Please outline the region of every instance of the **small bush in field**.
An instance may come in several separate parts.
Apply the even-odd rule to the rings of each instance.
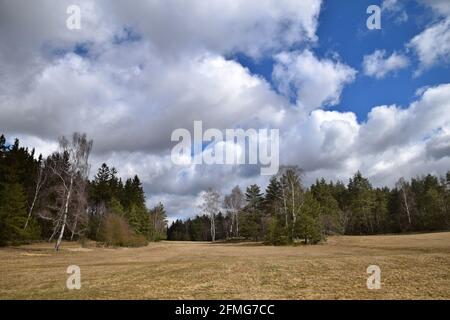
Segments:
[[[104,219],[100,231],[100,235],[99,240],[108,246],[138,247],[147,245],[147,241],[145,237],[139,235],[135,235],[128,224],[126,220],[122,217],[115,214],[108,214]]]

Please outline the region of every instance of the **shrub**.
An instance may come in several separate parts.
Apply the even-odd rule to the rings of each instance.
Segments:
[[[144,246],[148,244],[146,237],[134,234],[127,222],[124,218],[115,214],[108,214],[103,220],[100,229],[99,237],[99,241],[103,243],[108,246],[135,247]]]

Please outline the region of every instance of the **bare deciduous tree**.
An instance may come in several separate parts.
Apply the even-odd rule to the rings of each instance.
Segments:
[[[72,141],[68,141],[64,136],[59,141],[60,147],[60,151],[50,156],[47,162],[47,168],[54,179],[55,177],[55,182],[48,192],[51,196],[49,198],[54,200],[47,204],[46,210],[40,213],[41,218],[49,220],[53,222],[54,229],[49,241],[58,235],[54,250],[59,251],[66,227],[71,231],[71,240],[75,234],[79,234],[79,226],[84,224],[87,219],[86,204],[86,194],[85,189],[90,167],[88,161],[89,156],[92,148],[92,140],[88,141],[85,134],[74,133],[72,137]]]
[[[43,185],[45,185],[47,176],[46,172],[44,169],[44,161],[43,163],[42,158],[40,155],[38,163],[38,170],[36,178],[36,185],[34,194],[33,199],[28,212],[28,216],[26,222],[24,226],[24,231],[27,227],[33,212],[33,210],[36,204],[36,202],[39,196],[39,194]]]
[[[163,205],[160,201],[160,203],[150,210],[150,222],[152,226],[151,231],[151,238],[155,241],[157,241],[165,238],[165,235],[167,231],[167,218],[165,210]]]
[[[215,240],[215,235],[216,231],[215,222],[215,217],[218,213],[220,209],[220,194],[218,191],[211,188],[207,188],[209,189],[203,193],[203,202],[201,206],[203,212],[209,216],[210,217],[211,227],[211,236],[213,243]]]
[[[245,198],[239,186],[236,186],[232,189],[231,194],[225,196],[224,200],[224,204],[225,208],[229,209],[231,213],[231,218],[230,235],[234,234],[233,233],[233,227],[235,227],[235,236],[239,237],[239,213],[244,206],[245,202]]]
[[[303,175],[303,170],[295,166],[285,166],[280,169],[279,174],[281,175],[280,179],[282,190],[282,194],[285,217],[286,228],[288,228],[290,219],[290,234],[291,238],[294,238],[294,229],[296,222],[297,216],[303,205],[304,199],[304,192],[301,179]]]
[[[411,217],[410,204],[412,200],[411,198],[412,198],[409,184],[406,182],[404,178],[400,178],[396,184],[396,186],[400,193],[401,197],[401,202],[404,209],[407,215],[409,225],[411,226],[412,222]]]

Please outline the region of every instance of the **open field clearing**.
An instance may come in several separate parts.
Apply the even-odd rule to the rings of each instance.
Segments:
[[[91,247],[83,248],[73,243],[63,243],[61,253],[54,253],[52,244],[45,243],[0,249],[0,299],[7,299],[450,299],[450,232],[429,234],[373,236],[331,236],[325,244],[313,246],[283,247],[264,246],[250,243],[232,244],[217,243],[169,242],[154,243],[142,248],[125,248],[111,249]],[[368,290],[366,284],[366,268],[372,264],[380,266],[382,286],[380,290]],[[66,285],[66,270],[69,265],[78,265],[81,269],[81,280],[82,286],[80,290],[67,290]]]

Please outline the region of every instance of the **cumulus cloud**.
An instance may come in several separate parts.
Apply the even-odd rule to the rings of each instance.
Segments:
[[[103,6],[109,14],[115,17],[120,24],[130,25],[158,48],[166,54],[172,55],[180,51],[205,49],[224,54],[236,52],[242,52],[250,56],[257,57],[265,52],[291,46],[297,43],[316,40],[317,19],[320,12],[321,0],[298,1],[294,0],[273,1],[269,0],[249,0],[245,1],[233,0],[227,1],[215,0],[209,1],[195,0],[193,1],[140,1],[132,6],[126,4],[121,1],[114,1],[112,7],[108,2]]]
[[[429,139],[426,144],[426,150],[427,154],[431,159],[438,160],[448,157],[450,157],[450,131],[448,127],[444,127],[436,134]]]
[[[170,56],[205,50],[223,54],[239,52],[252,56],[259,56],[265,52],[291,46],[302,42],[315,41],[318,16],[320,12],[321,0],[308,0],[304,1],[288,0],[275,1],[267,0],[228,1],[214,0],[210,1],[194,0],[188,2],[180,0],[172,1],[138,1],[130,5],[121,1],[111,1],[103,0],[95,1],[81,0],[76,3],[81,9],[82,29],[70,32],[66,27],[66,8],[74,2],[69,0],[42,0],[30,10],[30,3],[26,0],[5,0],[1,2],[0,20],[2,43],[2,53],[8,53],[8,57],[22,62],[31,49],[34,53],[41,46],[72,46],[77,42],[97,42],[111,40],[123,40],[132,34],[150,42],[160,54]]]
[[[236,125],[257,127],[271,123],[275,124],[283,118],[285,101],[270,90],[267,81],[249,74],[247,70],[237,63],[215,55],[198,56],[193,59],[182,59],[172,63],[163,63],[146,49],[146,45],[134,43],[106,51],[95,60],[85,59],[72,53],[55,60],[36,77],[29,91],[17,96],[10,96],[2,105],[3,116],[0,120],[0,126],[8,130],[40,135],[49,138],[77,130],[84,131],[96,139],[96,152],[105,152],[119,150],[157,152],[169,148],[170,136],[172,131],[177,128],[192,128],[194,120],[203,120],[208,127],[225,128]],[[146,52],[147,56],[130,54],[126,52]]]
[[[394,52],[388,57],[386,57],[386,50],[376,50],[375,52],[369,55],[364,56],[363,65],[364,74],[368,76],[374,77],[380,79],[384,77],[389,73],[405,68],[409,65],[409,61],[407,57],[398,53]]]
[[[441,174],[448,170],[448,162],[449,158],[447,138],[450,127],[450,115],[447,111],[450,107],[450,84],[444,84],[426,89],[418,99],[405,108],[398,106],[379,106],[372,108],[366,122],[358,123],[353,113],[342,113],[334,111],[315,110],[296,127],[292,127],[289,136],[284,137],[286,145],[282,151],[290,155],[280,158],[286,161],[295,162],[307,170],[309,177],[313,179],[317,176],[323,176],[335,179],[345,179],[357,170],[361,170],[370,177],[376,185],[392,185],[400,176],[411,177],[428,171]]]
[[[448,134],[450,130],[450,118],[446,112],[450,106],[450,83],[426,89],[418,99],[405,108],[396,105],[374,107],[365,122],[358,122],[354,113],[350,112],[343,113],[335,111],[315,110],[305,117],[290,115],[296,119],[291,123],[287,118],[283,124],[280,152],[281,164],[296,164],[306,170],[306,183],[312,183],[316,177],[321,176],[330,179],[339,179],[345,181],[358,170],[369,176],[376,186],[393,185],[400,176],[410,177],[429,172],[442,175],[447,169],[450,156],[448,146]],[[192,205],[196,200],[200,191],[212,185],[226,193],[237,183],[244,187],[255,182],[264,187],[267,183],[267,177],[260,177],[257,170],[253,171],[245,167],[192,165],[184,168],[173,167],[161,173],[158,178],[146,180],[153,194],[164,194],[165,199],[190,199],[191,205],[182,212],[195,212],[196,207]],[[150,186],[152,181],[169,181],[162,186]],[[145,176],[146,170],[141,172]]]
[[[414,142],[419,142],[435,135],[437,130],[448,127],[450,123],[450,117],[446,111],[450,106],[450,85],[446,84],[426,89],[418,101],[413,102],[408,108],[404,109],[397,106],[381,106],[373,108],[368,115],[368,121],[364,125],[364,133],[370,141],[370,144],[363,144],[373,152],[379,152],[391,147],[396,147]],[[361,147],[365,149],[363,145]]]
[[[357,71],[337,59],[319,58],[309,49],[298,51],[285,51],[303,46],[308,47],[317,40],[316,31],[321,2],[315,0],[255,1],[140,1],[132,6],[119,1],[78,1],[82,11],[82,30],[70,31],[65,28],[66,10],[71,1],[42,0],[32,11],[28,10],[29,2],[21,0],[5,0],[0,2],[0,127],[9,138],[18,136],[24,145],[35,146],[37,153],[49,154],[57,148],[56,138],[74,131],[85,131],[94,141],[91,175],[102,162],[116,167],[124,179],[137,174],[141,176],[150,206],[159,201],[165,202],[170,217],[185,217],[198,212],[199,193],[211,186],[227,193],[237,183],[243,188],[254,182],[265,188],[268,178],[260,175],[259,166],[249,165],[240,166],[200,165],[175,166],[170,159],[170,151],[174,144],[170,140],[172,131],[177,128],[193,129],[193,120],[202,120],[205,128],[280,128],[280,159],[283,164],[296,164],[307,170],[307,183],[319,176],[335,179],[345,179],[360,168],[378,184],[390,183],[401,174],[406,177],[425,172],[441,172],[448,167],[448,144],[450,84],[424,88],[410,107],[378,106],[372,110],[366,122],[360,123],[353,112],[326,111],[326,107],[337,104],[345,87],[354,81]],[[273,55],[275,61],[272,84],[230,58],[236,52],[255,58]]]
[[[354,69],[340,62],[329,59],[319,59],[309,50],[305,50],[300,52],[283,52],[275,56],[276,63],[273,72],[273,79],[280,92],[291,98],[295,98],[297,102],[297,106],[303,111],[308,112],[329,105],[334,105],[338,104],[340,100],[340,96],[344,86],[354,81],[356,73]]]
[[[423,71],[431,67],[439,62],[447,63],[450,58],[450,18],[446,19],[432,25],[416,36],[408,43],[408,47],[414,51],[418,57],[420,64],[418,72],[419,74]]]
[[[225,186],[226,178],[214,167],[174,168],[169,157],[171,132],[178,127],[192,130],[193,120],[202,120],[205,126],[223,129],[238,127],[279,127],[289,110],[289,102],[272,90],[266,80],[252,74],[237,62],[224,57],[238,52],[254,57],[297,44],[314,42],[321,2],[317,0],[298,1],[195,1],[191,2],[141,1],[132,6],[116,1],[78,1],[81,11],[81,30],[66,30],[66,8],[73,2],[67,1],[44,0],[29,10],[30,2],[5,0],[0,3],[0,71],[2,79],[0,86],[0,128],[9,135],[19,136],[24,144],[37,147],[37,153],[49,154],[56,149],[56,137],[76,131],[86,132],[95,141],[92,159],[93,169],[104,161],[118,168],[124,178],[139,174],[143,179],[146,191],[150,198],[155,195],[194,196],[210,184],[215,175]],[[229,168],[236,178],[253,176],[258,171],[254,168]]]

